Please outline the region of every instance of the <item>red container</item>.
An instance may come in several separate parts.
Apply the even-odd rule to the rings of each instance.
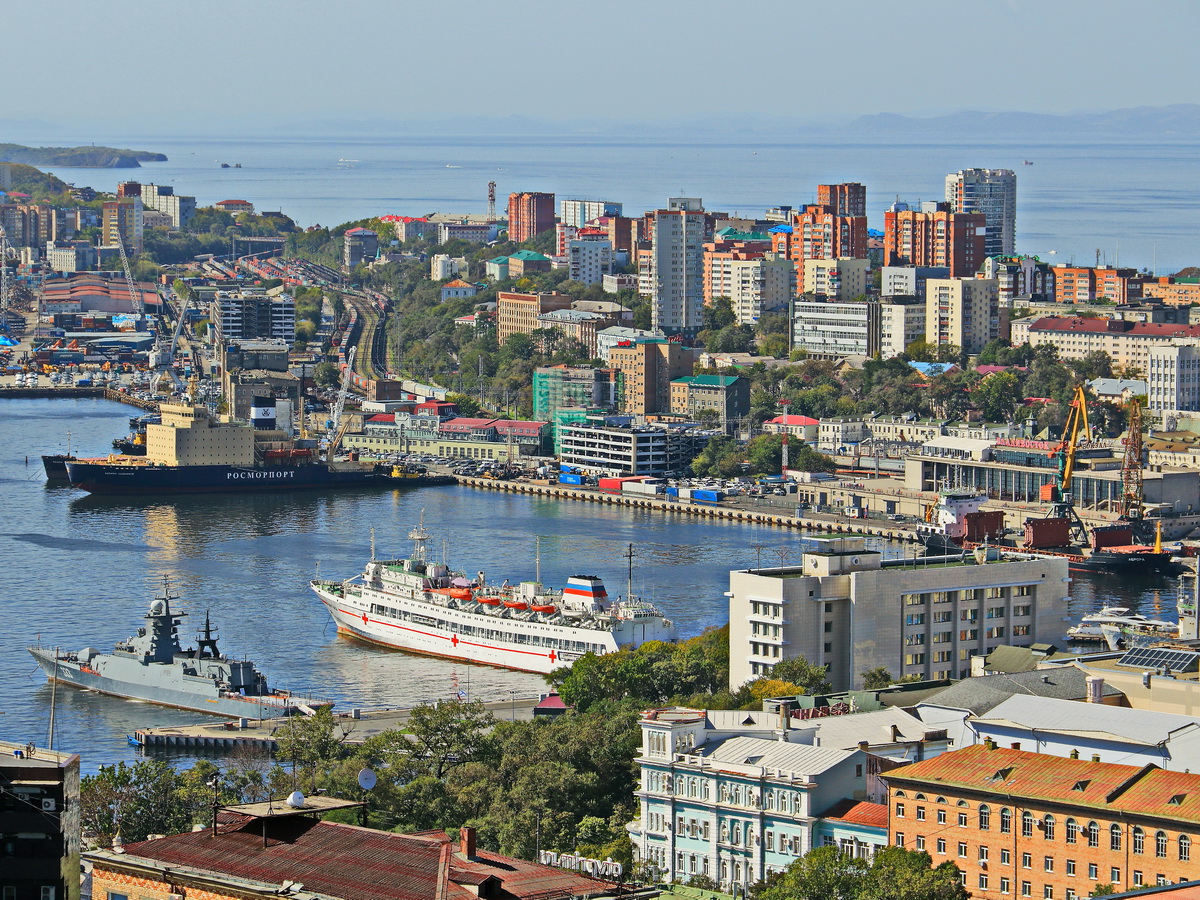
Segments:
[[[1030,519],[1025,521],[1025,538],[1023,546],[1030,549],[1038,549],[1061,548],[1069,545],[1071,524],[1069,519],[1060,517],[1058,518]]]

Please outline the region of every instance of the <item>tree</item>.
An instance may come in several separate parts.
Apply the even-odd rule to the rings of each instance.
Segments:
[[[991,422],[1001,422],[1011,419],[1015,408],[1023,400],[1019,379],[1011,372],[995,372],[986,376],[974,389],[971,396],[975,404],[980,408],[986,421]]]
[[[754,890],[755,900],[856,900],[869,870],[867,861],[846,855],[836,846],[822,846],[812,850],[782,871],[769,876],[766,881]]]
[[[802,443],[797,446],[789,446],[789,468],[800,471],[811,472],[836,472],[836,464],[833,458],[817,451],[810,445],[806,443]]]
[[[960,870],[952,863],[946,862],[932,868],[930,855],[922,851],[912,851],[890,845],[878,851],[858,894],[858,900],[968,900],[969,894],[960,882]]]
[[[430,774],[440,779],[453,767],[488,757],[494,751],[486,733],[495,722],[493,715],[484,706],[482,702],[453,699],[433,705],[424,704],[413,708],[409,721],[409,728],[417,748],[417,757],[423,761]]]
[[[894,676],[885,666],[881,666],[874,669],[863,671],[860,674],[863,679],[863,690],[876,690],[885,688],[891,685],[894,681]]]
[[[1097,884],[1089,895],[1089,897],[1096,897],[1112,895],[1116,893],[1116,887],[1111,883]]]
[[[337,370],[333,363],[325,361],[317,364],[313,371],[313,378],[316,385],[326,388],[333,388],[337,386],[338,382],[338,375]]]
[[[832,689],[832,684],[828,679],[828,666],[815,666],[802,656],[796,656],[777,663],[772,669],[771,674],[773,678],[793,683],[801,688],[802,693],[811,695],[829,693]]]

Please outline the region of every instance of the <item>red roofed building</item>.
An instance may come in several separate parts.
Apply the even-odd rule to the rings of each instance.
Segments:
[[[1111,883],[1119,889],[1192,879],[1197,871],[1193,844],[1200,836],[1200,775],[1162,770],[1153,765],[1131,766],[1046,755],[987,742],[890,771],[884,775],[889,791],[889,843],[930,853],[934,865],[951,860],[966,874],[965,886],[974,897],[1031,897],[1064,900],[1089,896],[1098,885]]]
[[[780,415],[763,423],[763,432],[777,434],[786,434],[814,444],[817,440],[820,423],[818,419],[801,415]]]
[[[455,278],[441,287],[441,301],[444,302],[448,300],[474,296],[479,291],[479,287],[460,278]]]
[[[230,199],[217,202],[213,205],[218,209],[233,214],[248,213],[253,214],[254,210],[253,204],[249,201],[238,199]]]
[[[1119,319],[1076,317],[1043,317],[1022,319],[1011,324],[1013,346],[1028,343],[1035,346],[1050,344],[1057,347],[1061,359],[1080,359],[1093,352],[1106,352],[1115,366],[1132,366],[1144,373],[1148,364],[1150,347],[1165,345],[1178,338],[1200,340],[1200,325],[1137,322]]]
[[[612,882],[478,849],[473,828],[463,828],[458,844],[442,831],[402,835],[295,815],[256,817],[224,814],[215,834],[210,829],[128,844],[122,852],[103,850],[87,854],[93,865],[92,897],[177,898],[212,900],[246,900],[250,898],[311,897],[363,900],[560,900],[609,896],[618,888]]]

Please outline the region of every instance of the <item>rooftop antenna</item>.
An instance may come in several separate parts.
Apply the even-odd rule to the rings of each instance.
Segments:
[[[540,585],[540,535],[535,535],[535,582]]]
[[[370,559],[372,562],[376,560],[376,538],[374,525],[370,528],[371,544],[371,554]]]

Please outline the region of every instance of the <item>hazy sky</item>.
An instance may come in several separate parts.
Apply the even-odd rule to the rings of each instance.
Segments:
[[[771,3],[722,0],[449,0],[165,0],[62,0],[6,3],[3,63],[9,85],[0,119],[54,123],[128,116],[140,120],[129,132],[157,132],[156,123],[188,123],[199,133],[252,118],[399,121],[409,118],[521,115],[547,119],[638,119],[745,114],[830,119],[887,111],[922,114],[977,109],[1065,112],[1196,101],[1198,56],[1192,45],[1200,23],[1200,4],[1192,0],[873,0],[775,0]]]

